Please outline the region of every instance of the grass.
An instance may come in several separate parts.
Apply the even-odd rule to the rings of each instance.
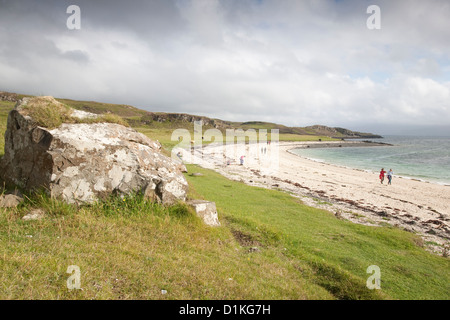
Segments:
[[[123,118],[139,118],[147,113],[146,111],[138,109],[134,107],[127,105],[115,104],[103,103],[91,101],[80,101],[68,99],[55,99],[58,101],[72,108],[98,114],[112,113],[117,115]]]
[[[231,228],[235,228],[270,247],[286,248],[284,253],[293,263],[297,262],[312,273],[306,275],[306,279],[320,285],[337,298],[354,299],[380,297],[398,299],[448,299],[450,290],[450,264],[448,259],[431,254],[416,244],[421,242],[414,234],[391,227],[371,227],[355,224],[337,219],[332,213],[316,209],[299,204],[298,200],[282,192],[251,187],[239,182],[232,182],[214,172],[190,165],[189,170],[204,173],[199,177],[187,176],[190,182],[198,193],[207,199],[216,202],[221,219],[227,221]],[[378,265],[381,269],[381,277],[382,289],[378,297],[375,292],[367,292],[365,285],[368,275],[365,270],[371,265]]]
[[[148,118],[147,112],[131,106],[126,105],[102,103],[90,101],[79,101],[67,99],[56,99],[49,102],[48,99],[41,97],[31,97],[38,107],[33,110],[29,109],[30,115],[34,118],[38,125],[51,129],[60,126],[63,122],[70,123],[88,123],[101,122],[118,123],[126,126],[130,125],[138,131],[146,135],[154,140],[158,140],[164,148],[170,150],[179,143],[175,137],[172,142],[172,135],[175,129],[187,129],[190,133],[191,139],[194,139],[194,127],[193,123],[187,123],[183,121],[172,120],[163,122],[153,121],[148,125],[144,125],[142,120]],[[329,137],[314,135],[313,131],[303,128],[298,132],[306,132],[309,134],[302,134],[286,133],[295,129],[271,123],[259,122],[247,122],[243,123],[230,123],[232,128],[246,131],[250,129],[256,130],[258,140],[259,138],[260,129],[268,130],[267,139],[272,139],[270,129],[279,129],[280,133],[278,137],[280,141],[316,141],[320,139],[324,141],[337,140]],[[14,102],[6,102],[0,101],[0,134],[6,130],[6,120],[7,114],[14,106]],[[81,119],[70,117],[70,108],[87,111],[98,114],[98,118],[94,119]],[[203,134],[209,129],[214,129],[211,125],[207,126],[203,126]],[[222,129],[223,140],[224,144],[227,140],[225,129]],[[202,144],[208,144],[210,141],[203,140]],[[2,147],[0,154],[4,151]],[[249,141],[248,136],[245,141]]]
[[[4,138],[4,134],[6,130],[7,124],[7,120],[8,114],[15,104],[14,102],[4,101],[0,101],[0,159],[4,152],[4,142],[5,144]]]
[[[332,295],[318,285],[305,281],[296,267],[276,249],[266,250],[261,254],[253,254],[242,248],[227,227],[211,228],[204,225],[189,208],[181,204],[168,208],[145,201],[137,195],[125,199],[115,198],[91,206],[79,208],[50,199],[41,194],[28,199],[19,209],[2,211],[0,215],[0,299],[7,299],[316,299],[332,299]],[[79,265],[81,273],[81,290],[68,290],[66,284],[69,276],[66,272],[69,265]],[[38,221],[24,221],[20,218],[32,207],[45,208],[48,217]],[[166,290],[168,294],[162,294],[162,290]]]
[[[78,118],[72,116],[73,108],[58,101],[51,97],[32,97],[22,108],[24,114],[30,116],[37,125],[45,128],[52,129],[59,127],[64,123],[116,123],[127,126],[129,124],[118,115],[110,113],[103,114],[95,118]]]
[[[146,127],[140,127],[134,128],[139,132],[144,134],[153,140],[158,140],[165,149],[170,150],[176,146],[179,143],[177,139],[172,140],[172,134],[175,129],[168,127],[152,127],[148,126]],[[191,136],[193,137],[193,129],[185,128],[190,131]]]
[[[318,140],[325,141],[337,141],[338,139],[333,138],[325,136],[309,135],[288,134],[280,134],[279,136],[279,140],[282,141],[292,141],[296,142],[311,141],[320,141]]]
[[[173,130],[180,128],[188,130],[192,141],[194,137],[194,130],[192,125],[188,125],[184,123],[156,124],[150,126],[145,126],[135,127],[136,130],[146,135],[154,140],[158,140],[166,149],[170,150],[179,143],[176,136],[172,139]],[[278,141],[292,141],[296,142],[303,141],[335,141],[336,139],[324,136],[323,136],[288,134],[278,134]],[[256,138],[259,142],[260,139],[272,140],[272,136],[269,130],[266,137],[261,137],[260,134],[259,129],[256,129]],[[229,141],[234,141],[237,139],[233,136],[227,136],[225,132],[222,135],[222,139],[218,142],[226,143]],[[206,145],[212,142],[216,142],[218,141],[202,140],[202,144]],[[212,128],[204,127],[203,133]],[[245,141],[249,142],[249,136],[245,136]],[[250,129],[243,129],[245,134],[250,132],[245,131]]]
[[[332,203],[325,201],[315,198],[312,199],[319,205],[332,205]]]
[[[59,127],[63,123],[68,122],[72,120],[71,113],[72,113],[71,108],[63,104],[56,101],[50,97],[34,97],[29,100],[27,104],[23,106],[23,113],[31,117],[35,123],[39,126],[51,129]]]
[[[204,225],[191,209],[182,204],[166,207],[146,201],[137,194],[124,198],[112,198],[87,206],[74,206],[49,198],[43,194],[28,195],[25,202],[15,209],[0,209],[0,299],[280,299],[449,299],[450,286],[449,259],[427,253],[420,245],[420,239],[413,234],[391,227],[368,227],[337,219],[332,213],[303,205],[301,201],[284,192],[253,187],[227,179],[212,171],[189,165],[189,172],[202,172],[203,176],[186,176],[190,185],[189,198],[216,201],[221,227],[212,228]],[[179,142],[170,140],[173,130],[187,124],[172,122],[164,123],[153,122],[151,126],[140,126],[137,130],[160,142],[169,150]],[[381,273],[381,290],[369,290],[366,286],[367,268],[372,265],[380,266]],[[105,115],[109,105],[105,104],[64,100],[68,106]],[[78,265],[81,271],[81,290],[67,290],[66,282],[70,275],[66,272],[69,265]],[[6,118],[14,103],[0,101],[0,135],[6,128]],[[33,208],[43,208],[47,217],[37,221],[25,221],[21,218]],[[280,133],[280,140],[299,141],[328,138]],[[119,116],[127,119],[140,118],[138,109],[117,107]],[[244,129],[266,124],[246,123]],[[0,138],[1,156],[4,141]],[[187,129],[193,134],[193,127],[187,125]]]
[[[90,205],[77,207],[49,198],[44,194],[29,195],[24,203],[14,209],[0,209],[0,299],[258,299],[278,300],[293,299],[448,299],[449,285],[449,259],[430,254],[416,245],[417,239],[415,235],[393,228],[369,227],[338,220],[329,212],[305,206],[300,201],[282,192],[252,187],[225,178],[212,171],[189,165],[189,172],[202,172],[203,176],[186,176],[191,186],[189,198],[215,200],[222,226],[213,228],[205,225],[184,203],[168,207],[146,201],[140,195],[131,195],[125,198],[115,197]],[[381,268],[381,290],[370,290],[366,287],[367,269],[372,264]],[[72,265],[80,266],[82,290],[68,290],[67,285],[67,268]],[[42,208],[46,213],[44,220],[26,221],[20,219],[33,208]]]

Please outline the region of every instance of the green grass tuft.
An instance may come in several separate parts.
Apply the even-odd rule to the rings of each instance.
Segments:
[[[72,112],[71,108],[55,100],[51,97],[32,97],[22,108],[24,114],[30,116],[37,125],[43,127],[51,129],[59,127],[63,123],[71,122],[73,121],[71,116]]]
[[[14,102],[4,101],[0,101],[0,159],[4,153],[4,142],[5,144],[4,134],[6,130],[8,113],[12,110],[15,104]]]

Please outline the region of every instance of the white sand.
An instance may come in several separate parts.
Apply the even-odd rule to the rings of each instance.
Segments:
[[[388,223],[418,234],[427,242],[432,241],[442,245],[436,246],[426,244],[427,248],[441,253],[443,244],[448,246],[450,238],[450,186],[442,185],[393,176],[392,186],[387,184],[387,177],[382,185],[376,172],[368,172],[309,160],[293,154],[289,150],[309,144],[305,142],[281,142],[280,144],[264,145],[267,154],[250,154],[248,144],[245,152],[231,154],[225,153],[228,157],[220,155],[224,147],[210,146],[195,150],[196,162],[203,167],[210,168],[233,180],[240,180],[248,184],[269,188],[275,188],[290,192],[294,196],[301,198],[305,204],[330,211],[340,218],[368,225],[378,225],[384,223]],[[279,164],[272,162],[272,172],[267,171],[265,166],[260,161],[278,149]],[[244,165],[239,165],[239,157],[241,153],[246,155]],[[237,148],[228,145],[226,151],[230,152],[230,148]],[[225,164],[227,159],[231,161],[230,165]],[[186,152],[184,157],[189,156]],[[335,142],[341,144],[346,142]]]

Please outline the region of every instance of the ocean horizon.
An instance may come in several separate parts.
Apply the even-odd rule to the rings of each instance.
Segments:
[[[357,147],[333,148],[320,148],[296,149],[290,150],[295,154],[313,160],[371,172],[378,172],[383,168],[387,171],[393,168],[394,176],[418,180],[445,185],[450,185],[450,137],[438,136],[411,136],[389,135],[383,138],[377,139],[357,139],[392,144],[391,146]]]

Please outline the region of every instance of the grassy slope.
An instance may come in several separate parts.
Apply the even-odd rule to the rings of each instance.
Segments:
[[[143,201],[138,197],[118,198],[90,206],[78,208],[37,195],[28,200],[17,209],[0,210],[0,298],[5,299],[382,299],[448,299],[449,285],[449,260],[428,253],[415,244],[420,242],[414,235],[394,228],[377,228],[361,226],[336,219],[331,213],[302,205],[298,200],[282,192],[252,187],[228,180],[214,172],[189,165],[190,172],[201,172],[205,175],[200,177],[187,176],[191,186],[190,197],[208,199],[216,202],[222,226],[215,228],[205,226],[193,212],[182,205],[166,208]],[[366,289],[366,267],[374,264],[381,268],[381,290]],[[81,270],[81,290],[69,291],[66,287],[68,265],[78,265]],[[39,221],[24,221],[20,218],[32,208],[44,208],[48,217]],[[164,296],[160,290],[168,290]]]
[[[178,142],[176,137],[172,138],[173,131],[180,128],[189,130],[192,140],[194,136],[194,124],[180,121],[175,121],[160,123],[155,121],[149,126],[139,125],[133,127],[138,131],[161,143],[165,149],[171,150]],[[116,114],[131,122],[139,119],[146,114],[146,111],[141,110],[131,106],[93,102],[64,99],[56,99],[59,101],[73,108],[92,112],[102,114],[109,112]],[[299,141],[316,140],[321,139],[325,141],[334,139],[324,136],[318,136],[301,134],[283,133],[284,126],[277,125],[272,123],[231,123],[235,128],[244,130],[255,129],[259,135],[259,129],[264,129],[268,130],[268,134],[267,139],[271,139],[270,129],[276,128],[280,128],[279,141]],[[6,121],[8,112],[14,107],[15,103],[12,102],[0,101],[0,134],[2,135],[6,129]],[[4,151],[4,139],[0,138],[0,157]],[[214,129],[210,126],[203,126],[203,130]],[[223,141],[226,142],[226,135],[223,131]],[[209,143],[205,139],[202,143]]]
[[[172,149],[178,142],[175,136],[172,141],[172,134],[174,130],[180,128],[189,130],[192,140],[194,136],[194,127],[193,123],[188,123],[180,121],[173,121],[161,122],[153,121],[150,126],[140,124],[140,119],[146,115],[146,111],[138,109],[132,106],[102,103],[87,101],[80,101],[65,99],[56,99],[59,101],[76,109],[99,113],[111,112],[120,116],[127,120],[132,124],[135,129],[158,141],[167,149]],[[259,135],[259,129],[264,129],[268,130],[268,139],[271,139],[270,129],[279,129],[279,141],[309,141],[321,139],[324,141],[333,140],[337,140],[323,135],[317,135],[308,128],[292,128],[277,124],[262,122],[247,122],[243,123],[235,122],[225,122],[234,129],[242,129],[245,131],[251,129],[255,129]],[[211,125],[203,126],[203,130],[213,129]],[[222,129],[223,137],[225,143],[226,141],[226,132]],[[209,143],[206,140],[202,143]]]
[[[146,114],[146,111],[130,106],[126,105],[113,104],[96,102],[90,101],[81,101],[66,99],[56,99],[59,101],[73,108],[99,114],[106,113],[113,113],[125,118],[128,117],[140,117]]]
[[[420,241],[414,235],[392,228],[370,228],[338,220],[331,213],[304,206],[297,200],[282,192],[261,189],[230,181],[213,172],[190,165],[189,170],[204,173],[203,177],[187,177],[191,186],[191,197],[216,201],[222,226],[218,228],[205,227],[186,207],[164,208],[135,199],[113,199],[106,203],[87,207],[76,208],[38,196],[33,197],[16,210],[0,209],[0,298],[5,299],[296,299],[376,299],[383,298],[406,299],[449,299],[449,260],[429,254],[417,245]],[[381,268],[382,290],[368,290],[365,286],[367,266],[374,264]],[[69,291],[66,287],[68,265],[78,265],[81,269],[82,290]],[[170,146],[171,129],[163,124],[159,127],[139,129],[154,138],[158,136]],[[33,207],[45,208],[49,217],[41,221],[25,222],[20,218]],[[0,102],[0,129],[4,130],[7,112],[14,103]],[[252,247],[258,247],[259,251],[250,252]],[[166,295],[161,295],[161,290],[168,290]]]
[[[365,270],[371,265],[377,265],[381,268],[382,292],[389,297],[403,299],[431,299],[435,298],[448,299],[450,290],[450,260],[427,253],[417,245],[421,242],[417,236],[396,228],[382,227],[368,227],[336,219],[333,214],[299,204],[297,200],[282,192],[251,187],[239,182],[232,182],[211,171],[191,166],[189,170],[204,173],[202,177],[189,177],[190,182],[198,193],[207,199],[216,202],[221,219],[226,221],[230,228],[235,228],[261,242],[263,247],[287,248],[282,254],[305,271],[301,276],[325,288],[337,298],[372,298],[365,285],[368,275]]]
[[[334,298],[327,291],[315,284],[305,280],[295,266],[276,249],[266,250],[262,253],[252,254],[238,244],[227,227],[211,228],[204,225],[193,213],[182,206],[166,208],[136,199],[112,200],[106,204],[87,207],[80,209],[37,197],[17,210],[10,210],[0,214],[0,298],[5,299],[223,299],[326,299]],[[66,272],[68,265],[79,265],[81,272],[81,285],[83,289],[70,291],[65,287],[68,276]],[[32,206],[45,207],[50,217],[40,221],[25,222],[19,218]],[[164,296],[160,290],[168,290]]]

